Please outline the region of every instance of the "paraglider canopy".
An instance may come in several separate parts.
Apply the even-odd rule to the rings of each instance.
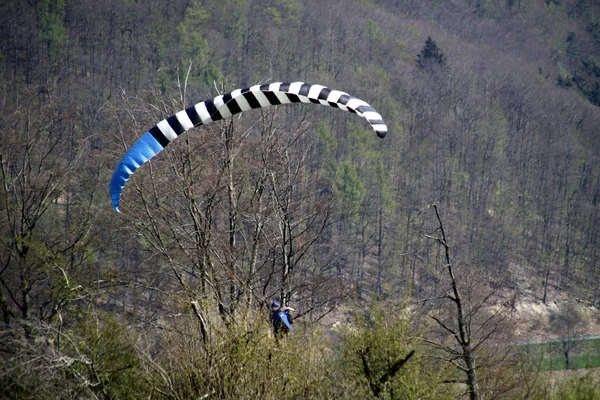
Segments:
[[[386,136],[387,127],[380,114],[364,101],[338,90],[328,88],[324,86],[300,82],[285,83],[278,82],[244,88],[198,103],[163,120],[147,131],[125,154],[114,171],[110,184],[110,193],[113,206],[118,213],[121,194],[126,182],[136,169],[160,152],[171,142],[183,133],[194,127],[220,120],[241,112],[258,108],[293,103],[312,103],[330,106],[354,113],[366,119],[380,139]]]

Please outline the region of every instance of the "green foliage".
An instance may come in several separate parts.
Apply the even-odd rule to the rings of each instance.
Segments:
[[[552,9],[557,7],[561,6],[561,0],[544,0],[546,5],[550,8]]]
[[[595,356],[569,356],[569,369],[572,370],[592,368],[600,367],[600,355]],[[566,362],[564,357],[556,357],[558,358],[547,359],[549,358],[543,360],[540,367],[540,370],[545,371],[561,371],[566,369]]]
[[[421,32],[418,27],[410,23],[403,23],[402,26],[402,30],[406,32],[409,36],[411,38],[415,39],[420,37],[421,36]]]
[[[476,4],[476,12],[479,17],[487,18],[491,18],[499,16],[500,12],[500,8],[498,2],[493,0],[479,0]],[[507,5],[511,7],[514,5],[509,2]]]
[[[599,385],[598,378],[591,374],[587,374],[582,376],[573,376],[560,383],[555,393],[552,397],[552,399],[561,400],[595,400],[600,399],[600,393],[598,390]]]
[[[201,78],[209,63],[209,54],[210,50],[208,40],[203,36],[204,27],[211,17],[208,11],[201,6],[196,4],[186,9],[183,20],[178,26],[177,30],[179,34],[182,50],[180,53],[180,65],[184,66],[191,63],[192,69],[192,77]],[[202,81],[207,82],[204,78]]]
[[[372,0],[356,0],[357,3],[362,6],[371,9],[376,8],[377,6],[376,2]]]
[[[379,27],[375,21],[368,19],[366,25],[367,33],[371,41],[373,41],[375,45],[382,45],[386,39],[384,31]]]
[[[356,169],[350,160],[344,160],[338,166],[336,177],[336,187],[340,195],[344,207],[349,215],[354,215],[358,210],[365,193],[365,186]]]
[[[555,340],[542,343],[521,345],[519,347],[520,351],[531,361],[538,361],[540,364],[540,370],[545,371],[560,371],[566,369],[566,361],[563,352],[564,350],[562,340]],[[600,339],[579,339],[575,338],[572,343],[567,343],[571,346],[569,360],[569,369],[578,369],[595,368],[600,367]]]
[[[213,60],[216,66],[222,67],[222,57],[227,55],[228,51],[240,51],[244,37],[247,33],[247,27],[248,9],[249,5],[247,0],[206,0],[202,2],[203,6],[206,10],[210,10],[211,18],[202,28],[206,37],[211,37],[211,40],[225,40],[228,44],[229,49],[216,48],[213,44],[211,56],[217,60]]]
[[[91,390],[102,398],[113,399],[137,399],[148,395],[148,388],[137,352],[135,348],[136,337],[131,328],[118,321],[114,316],[107,314],[88,314],[88,318],[83,320],[71,334],[71,345],[70,352],[78,358],[87,361],[74,364],[74,368],[91,383]]]
[[[375,303],[372,308],[363,314],[357,316],[355,321],[342,329],[335,370],[333,378],[336,383],[336,390],[340,398],[414,399],[434,399],[453,398],[440,383],[440,369],[429,368],[423,355],[424,349],[421,345],[421,337],[411,326],[406,309]]]
[[[574,75],[572,80],[577,86],[581,93],[594,105],[600,105],[600,64],[596,57],[589,56],[581,60],[581,65]]]
[[[298,26],[299,22],[301,8],[301,4],[296,0],[276,0],[274,4],[266,9],[272,20],[275,24],[279,25],[283,25],[287,27],[292,26]]]
[[[24,337],[22,329],[1,329],[0,334],[0,347],[2,356],[0,360],[0,398],[13,400],[55,398],[73,398],[83,391],[77,377],[68,368],[75,360],[69,357],[58,354],[52,342],[56,337],[55,333],[41,326],[32,326],[31,324],[20,327],[27,327],[28,337]]]
[[[282,19],[281,14],[275,7],[269,7],[268,6],[267,11],[270,15],[272,19],[275,24],[279,25],[282,23]]]
[[[0,216],[0,258],[4,267],[0,272],[0,304],[3,322],[10,325],[14,321],[36,318],[47,323],[52,323],[71,301],[80,297],[84,291],[81,285],[94,250],[91,245],[91,212],[86,194],[92,191],[93,184],[86,187],[78,186],[69,178],[78,165],[81,149],[77,144],[76,131],[65,129],[61,123],[61,112],[40,102],[33,96],[28,98],[28,113],[8,113],[13,122],[10,128],[5,127],[3,145],[0,151],[0,175],[3,179],[3,184],[0,188],[0,207],[4,211]],[[82,180],[87,173],[79,173]]]
[[[395,197],[395,189],[388,174],[385,166],[382,159],[376,162],[376,172],[377,182],[380,187],[381,193],[381,199],[382,203],[381,205],[386,212],[393,213],[397,205]]]
[[[568,13],[569,17],[574,18],[580,18],[586,20],[592,19],[593,14],[592,7],[590,7],[591,2],[588,0],[577,0],[570,8]]]
[[[62,47],[66,40],[67,34],[64,23],[65,13],[65,5],[64,0],[39,0],[36,4],[41,39],[45,42],[50,58],[54,62],[58,62],[62,54]]]
[[[323,121],[319,121],[316,128],[319,139],[323,147],[323,158],[327,160],[328,159],[335,158],[335,153],[337,149],[338,145],[336,140],[329,130],[327,126]]]
[[[227,328],[215,320],[211,321],[210,339],[204,341],[199,337],[197,324],[192,320],[180,320],[176,331],[164,332],[162,336],[163,348],[158,358],[149,362],[148,367],[154,371],[151,384],[162,393],[169,393],[171,398],[201,398],[240,399],[321,398],[326,399],[331,397],[325,377],[327,355],[323,337],[316,331],[303,331],[297,323],[292,333],[278,340],[273,337],[267,316],[253,312],[246,317],[239,315]]]
[[[337,164],[336,155],[338,144],[334,136],[330,132],[326,124],[322,122],[319,122],[316,128],[319,139],[320,149],[323,155],[322,157],[321,166],[325,173],[326,179],[332,182],[335,178],[335,174],[337,170]]]
[[[424,46],[418,55],[416,61],[418,66],[422,68],[427,68],[433,65],[438,65],[443,66],[445,63],[445,55],[442,53],[437,44],[431,37],[428,37],[425,42]]]
[[[105,316],[94,320],[90,313],[84,313],[91,318],[70,323],[71,329],[27,322],[22,326],[27,326],[28,336],[23,335],[22,329],[0,329],[0,336],[2,356],[0,360],[0,399],[44,399],[48,398],[107,399],[136,399],[147,398],[150,392],[141,370],[137,352],[134,348],[135,340],[130,333],[131,329],[116,321],[113,317]]]
[[[556,80],[556,84],[560,87],[565,88],[569,88],[573,86],[574,85],[572,77],[567,74],[563,73],[559,73],[559,74]]]
[[[390,85],[390,76],[387,70],[376,63],[370,63],[370,64],[357,68],[355,72],[355,80],[370,93],[374,93],[370,96],[374,98],[378,97],[380,101],[387,97]],[[367,133],[364,137],[365,142],[372,143],[372,138]],[[367,132],[366,128],[361,134]]]

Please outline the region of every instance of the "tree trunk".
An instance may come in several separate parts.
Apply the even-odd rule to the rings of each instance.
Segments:
[[[446,236],[437,205],[434,202],[433,206],[439,223],[439,230],[442,238],[438,238],[438,242],[444,247],[446,264],[452,287],[452,296],[448,296],[452,301],[456,307],[456,322],[458,329],[458,333],[451,329],[436,319],[437,322],[446,330],[453,334],[453,336],[462,349],[462,358],[465,364],[465,372],[467,376],[466,382],[469,394],[470,400],[478,400],[480,397],[476,363],[476,354],[471,342],[469,322],[465,317],[464,310],[464,305],[451,262],[450,255],[450,248],[447,242]]]

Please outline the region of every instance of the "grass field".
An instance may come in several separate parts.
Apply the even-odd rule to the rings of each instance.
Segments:
[[[531,362],[539,362],[541,371],[556,371],[566,369],[566,361],[563,352],[564,343],[561,339],[532,343],[521,344],[518,346]],[[595,368],[600,367],[600,338],[582,338],[578,339],[573,339],[567,344],[570,346],[569,357],[570,369],[578,369]]]

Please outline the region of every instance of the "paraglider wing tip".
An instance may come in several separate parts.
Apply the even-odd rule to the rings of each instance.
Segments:
[[[120,213],[119,207],[120,197],[126,182],[135,171],[142,165],[165,148],[150,132],[146,132],[127,152],[123,157],[117,166],[114,172],[109,185],[113,208]]]
[[[120,203],[119,205],[120,196],[117,197],[117,196],[111,194],[113,198],[112,201],[112,206],[117,213],[119,213],[121,212],[119,207]]]
[[[124,185],[119,181],[124,180],[119,177],[116,172],[111,181],[110,190],[110,195],[112,202],[112,206],[117,213],[121,212],[119,207],[121,194]]]

